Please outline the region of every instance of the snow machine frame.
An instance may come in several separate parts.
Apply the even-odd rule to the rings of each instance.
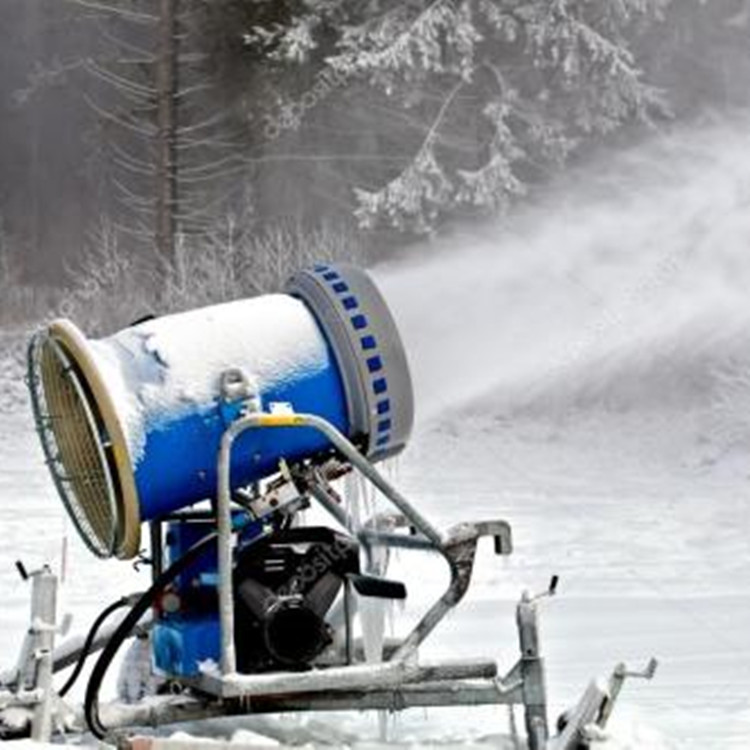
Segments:
[[[107,732],[114,736],[129,730],[219,717],[270,713],[375,709],[397,711],[412,707],[503,705],[523,708],[528,750],[567,750],[579,746],[587,724],[605,725],[626,677],[653,677],[655,661],[642,673],[630,672],[621,664],[614,671],[608,691],[591,684],[574,710],[568,713],[559,735],[551,739],[547,715],[547,696],[544,661],[540,647],[538,601],[555,593],[557,579],[538,597],[524,592],[515,610],[520,658],[503,677],[493,660],[462,660],[420,664],[417,650],[451,609],[459,604],[470,586],[479,539],[492,536],[496,555],[512,554],[512,527],[504,520],[461,523],[444,532],[438,530],[330,423],[316,415],[257,412],[238,417],[224,432],[218,457],[218,489],[214,508],[217,526],[219,615],[222,653],[217,671],[179,680],[191,693],[152,698],[141,704],[107,704],[98,709]],[[366,548],[380,546],[440,553],[450,568],[449,586],[404,639],[385,643],[382,663],[361,663],[352,636],[353,631],[351,597],[358,581],[346,580],[344,588],[345,642],[333,655],[329,649],[307,672],[238,673],[235,653],[232,578],[234,535],[229,471],[233,442],[248,429],[310,428],[322,432],[345,461],[343,465],[357,470],[398,510],[396,514],[378,517],[388,523],[386,532],[369,523],[359,529],[318,465],[307,463],[284,468],[289,480],[306,496],[313,499]],[[31,623],[17,668],[0,675],[0,727],[5,706],[24,706],[31,712],[30,733],[34,740],[47,741],[64,713],[62,701],[52,686],[52,674],[105,647],[117,626],[101,632],[93,644],[65,643],[53,650],[54,634],[68,629],[55,624],[57,579],[47,566],[28,575],[19,563],[21,575],[33,581]],[[147,631],[152,624],[145,617],[131,635]],[[160,521],[154,521],[151,529],[158,539]],[[154,559],[154,574],[157,578],[162,561]]]
[[[508,555],[512,550],[511,527],[503,520],[461,524],[442,534],[331,424],[316,415],[295,415],[250,414],[235,421],[224,433],[219,454],[217,506],[218,533],[219,611],[221,631],[220,675],[202,675],[197,687],[221,699],[249,699],[252,706],[265,703],[271,711],[382,708],[398,709],[414,705],[456,705],[490,703],[521,703],[526,710],[531,750],[542,748],[547,737],[546,704],[543,664],[538,647],[536,610],[530,599],[519,606],[519,628],[522,658],[505,678],[497,679],[497,666],[489,662],[458,662],[420,667],[416,651],[447,613],[460,602],[470,585],[477,545],[480,537],[492,536],[497,554]],[[345,607],[346,647],[340,656],[343,663],[304,673],[241,675],[236,670],[232,584],[232,530],[229,473],[232,444],[247,429],[312,428],[322,432],[339,453],[394,505],[401,517],[390,517],[394,525],[410,530],[408,534],[356,528],[354,520],[338,502],[334,492],[318,470],[309,466],[298,480],[314,499],[365,546],[401,547],[441,553],[450,568],[450,585],[400,644],[379,664],[352,664],[351,607]],[[347,581],[344,597],[351,595],[351,583]],[[464,684],[464,680],[484,680],[479,684]]]

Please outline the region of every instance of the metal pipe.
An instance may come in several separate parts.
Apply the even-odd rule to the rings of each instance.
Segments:
[[[335,520],[344,528],[353,534],[356,533],[353,520],[350,515],[346,510],[336,503],[321,486],[312,483],[307,489],[308,491]]]
[[[498,691],[494,684],[485,682],[466,683],[458,681],[425,685],[405,685],[391,690],[347,691],[339,693],[289,695],[285,696],[262,696],[253,699],[252,707],[253,713],[267,713],[303,711],[371,710],[375,709],[396,711],[417,707],[442,707],[510,704],[518,702],[520,694],[504,694]]]
[[[408,665],[403,662],[388,662],[374,665],[358,665],[338,667],[299,673],[287,672],[248,675],[235,673],[225,674],[218,678],[212,675],[203,675],[198,682],[199,689],[222,698],[252,698],[262,695],[274,695],[290,693],[354,689],[360,689],[367,684],[376,687],[393,687],[414,679],[418,669],[416,665]]]
[[[57,578],[46,566],[32,576],[32,629],[35,635],[35,647],[33,657],[36,661],[36,670],[34,685],[41,693],[40,700],[34,708],[31,726],[31,739],[37,742],[49,742],[52,729],[52,703],[53,699],[52,688],[52,655],[56,625],[57,593]]]
[[[545,677],[544,672],[544,661],[540,654],[537,604],[526,592],[517,606],[517,624],[519,636],[519,645],[521,653],[520,668],[523,681],[523,701],[525,713],[525,721],[528,739],[529,750],[544,750],[549,736]]]
[[[511,704],[520,702],[519,692],[505,693],[498,690],[494,682],[482,681],[467,683],[458,681],[420,685],[406,685],[392,689],[354,690],[350,691],[254,697],[248,711],[245,704],[233,704],[202,700],[183,696],[158,698],[146,703],[126,705],[104,705],[101,709],[103,720],[110,729],[139,726],[158,726],[189,721],[196,721],[230,715],[259,714],[304,711],[323,711],[379,709],[396,711],[412,707],[470,706],[483,705]]]
[[[371,546],[385,546],[393,548],[412,549],[410,550],[441,552],[432,542],[425,538],[420,536],[399,534],[387,532],[381,532],[364,529],[357,534],[358,538],[364,541]]]
[[[352,594],[352,586],[348,576],[344,580],[343,605],[344,614],[345,646],[345,655],[346,665],[351,665],[353,661],[353,631]]]
[[[544,745],[537,745],[545,750],[575,750],[581,746],[582,738],[585,727],[596,723],[601,709],[607,699],[607,692],[593,681],[588,686],[575,708],[566,716],[567,722],[561,733]],[[534,749],[530,739],[530,748]]]
[[[218,593],[221,645],[220,670],[225,675],[236,672],[236,654],[234,634],[234,608],[232,584],[232,539],[230,469],[231,448],[235,439],[244,429],[244,419],[231,424],[222,436],[218,461],[218,486],[216,512],[217,516],[217,557]]]
[[[163,571],[164,567],[162,521],[159,519],[151,521],[149,525],[150,537],[152,572],[152,582],[157,580]]]
[[[334,667],[306,672],[269,673],[253,675],[231,674],[219,679],[211,675],[205,675],[199,679],[198,686],[205,691],[223,698],[253,698],[265,696],[349,690],[366,691],[398,687],[409,683],[428,682],[462,679],[483,679],[494,678],[497,673],[496,664],[485,661],[471,661],[421,665],[411,661],[389,661],[384,663]]]
[[[224,716],[230,713],[226,705],[216,701],[184,696],[170,696],[132,704],[105,704],[100,707],[101,720],[110,731],[120,728],[143,726],[156,727],[160,725],[202,720]],[[77,723],[83,723],[83,717],[79,716]]]
[[[75,664],[81,656],[86,638],[85,634],[69,638],[56,647],[53,653],[53,672],[58,672]],[[102,625],[88,651],[89,656],[102,650],[114,633],[127,613],[120,616],[115,615],[110,623]],[[140,622],[133,635],[147,632],[153,625],[153,614],[149,611]]]

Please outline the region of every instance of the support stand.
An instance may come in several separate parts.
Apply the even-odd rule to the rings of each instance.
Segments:
[[[47,565],[29,574],[19,561],[16,566],[22,578],[32,583],[31,609],[31,623],[26,635],[17,665],[13,670],[0,676],[0,710],[11,707],[28,709],[30,713],[30,729],[31,739],[38,742],[49,742],[52,734],[53,709],[56,699],[52,688],[54,639],[57,632],[66,632],[70,622],[67,618],[60,629],[56,624],[57,592],[58,580]]]

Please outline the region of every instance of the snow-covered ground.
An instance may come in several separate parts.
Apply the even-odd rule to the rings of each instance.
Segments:
[[[462,414],[421,432],[400,468],[400,484],[428,515],[443,526],[467,519],[502,517],[513,523],[516,549],[511,558],[497,558],[484,548],[476,572],[476,582],[467,599],[435,635],[424,656],[495,656],[509,668],[515,659],[514,602],[523,587],[542,588],[553,571],[561,575],[560,594],[544,608],[543,631],[554,716],[576,699],[592,676],[605,676],[621,658],[639,668],[654,654],[662,663],[655,682],[629,684],[613,721],[616,738],[642,738],[623,746],[637,748],[745,748],[750,740],[750,603],[748,592],[750,522],[743,493],[750,467],[739,462],[723,471],[681,459],[692,449],[689,421],[681,414],[654,423],[631,416],[587,414],[554,425],[532,418],[504,424],[493,415]],[[0,590],[3,596],[0,654],[14,655],[26,623],[28,587],[16,577],[11,564],[19,557],[31,566],[47,560],[59,567],[64,522],[58,499],[54,497],[27,421],[18,416],[3,422],[0,523],[5,541],[0,550]],[[82,629],[106,602],[144,585],[145,573],[138,576],[127,563],[94,561],[76,538],[70,537],[65,601]],[[397,721],[391,737],[403,741],[475,741],[507,731],[505,711],[481,709],[474,718],[452,711],[412,712]],[[408,619],[442,589],[443,571],[404,554],[393,569],[409,584],[412,601],[404,616]],[[330,742],[353,736],[375,740],[379,730],[375,718],[329,718]]]
[[[614,718],[611,748],[740,749],[750,746],[750,499],[750,210],[750,129],[746,117],[665,137],[606,163],[590,165],[508,224],[462,231],[416,255],[412,262],[376,271],[398,318],[413,365],[420,417],[414,440],[400,462],[399,485],[441,527],[463,520],[502,517],[514,525],[515,554],[502,560],[483,549],[469,597],[434,636],[424,654],[496,656],[510,668],[515,658],[514,603],[522,588],[542,589],[553,572],[561,575],[560,595],[545,605],[543,623],[553,715],[575,701],[592,676],[605,676],[618,660],[639,668],[654,654],[662,663],[654,682],[628,684]],[[25,412],[13,407],[0,420],[0,654],[10,657],[20,641],[26,617],[27,589],[11,567],[17,557],[31,566],[47,560],[59,567],[65,524]],[[94,561],[70,531],[65,596],[82,629],[104,603],[144,584],[146,573],[138,574],[126,563]],[[411,712],[397,720],[390,737],[402,743],[481,743],[508,730],[505,710]],[[348,744],[378,739],[378,723],[374,717],[336,716],[296,725],[295,738]],[[411,587],[405,622],[442,589],[442,572],[403,553],[393,568]]]
[[[547,420],[519,419],[509,424],[490,414],[466,414],[437,426],[418,440],[412,460],[404,462],[403,483],[424,509],[447,523],[466,517],[504,516],[514,524],[516,549],[508,561],[482,557],[471,599],[454,617],[445,636],[456,652],[495,648],[510,661],[513,651],[511,598],[521,587],[542,588],[551,572],[561,575],[560,596],[544,608],[544,635],[552,697],[558,709],[576,698],[590,676],[606,674],[617,659],[640,668],[653,653],[662,663],[654,683],[631,683],[618,709],[615,725],[622,734],[641,724],[671,741],[663,746],[679,748],[746,747],[750,741],[750,649],[745,638],[750,624],[748,577],[750,570],[750,517],[747,510],[748,459],[718,468],[698,460],[691,418],[677,412],[650,419],[642,415],[612,415],[593,412],[550,424]],[[662,747],[654,740],[633,747]]]

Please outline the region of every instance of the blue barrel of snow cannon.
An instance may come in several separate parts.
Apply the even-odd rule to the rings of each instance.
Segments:
[[[401,452],[408,439],[413,421],[413,397],[406,357],[394,322],[380,293],[366,273],[352,266],[320,265],[292,276],[284,293],[247,299],[141,322],[102,340],[90,340],[69,320],[57,320],[34,338],[29,353],[31,395],[42,443],[58,492],[87,546],[100,557],[132,558],[140,549],[140,524],[216,495],[216,459],[221,436],[245,408],[315,414],[326,419],[354,442],[373,462]],[[232,487],[239,488],[277,473],[280,460],[326,459],[333,450],[321,434],[309,427],[246,431],[235,443],[231,465]]]

